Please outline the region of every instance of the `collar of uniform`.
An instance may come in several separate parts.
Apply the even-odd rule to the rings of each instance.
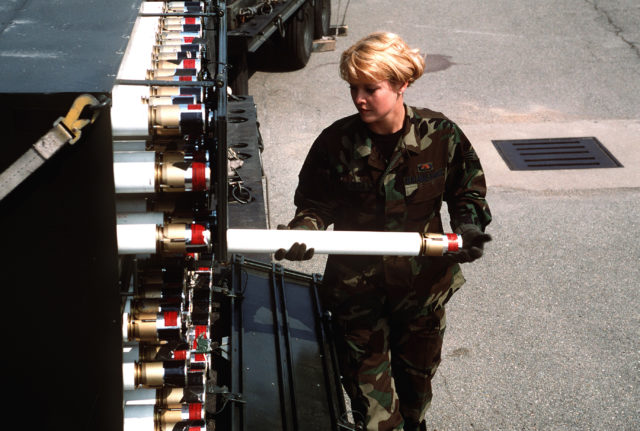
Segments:
[[[416,154],[420,152],[420,145],[417,136],[417,132],[416,125],[421,121],[421,117],[416,113],[413,107],[407,106],[405,103],[405,114],[406,116],[404,126],[403,141],[405,149]]]
[[[368,132],[367,126],[363,121],[358,118],[358,128],[355,134],[354,138],[353,147],[353,158],[356,159],[362,158],[370,156],[372,148],[372,140]]]
[[[405,104],[405,116],[403,138],[404,148],[416,154],[420,152],[420,146],[416,137],[416,130],[415,126],[421,119],[415,112],[413,108]],[[358,119],[359,128],[355,136],[353,148],[353,158],[356,159],[371,156],[372,141],[365,123]]]

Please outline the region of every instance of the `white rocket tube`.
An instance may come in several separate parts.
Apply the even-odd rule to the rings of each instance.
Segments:
[[[148,106],[142,102],[143,97],[149,97],[149,88],[144,86],[129,86],[115,85],[112,92],[112,106],[111,110],[112,132],[114,137],[129,136],[149,136]],[[145,80],[147,69],[150,69],[152,48],[155,43],[155,37],[159,22],[159,17],[138,17],[134,26],[129,43],[118,72],[117,79]],[[162,4],[148,4],[153,2],[143,2],[142,12],[162,12]]]
[[[156,253],[157,249],[157,229],[156,224],[117,224],[117,231],[118,253],[122,255],[127,254],[149,254]]]
[[[183,253],[196,250],[207,249],[211,243],[210,232],[204,225],[194,223],[190,224],[178,223],[165,224],[161,229],[157,224],[148,222],[155,218],[155,212],[141,215],[130,214],[124,215],[118,214],[117,234],[118,250],[119,255],[134,254],[152,254],[162,251],[170,253]],[[121,224],[121,222],[127,222],[133,224]],[[161,243],[160,250],[158,247]]]
[[[125,390],[123,393],[123,398],[125,405],[129,406],[134,405],[156,405],[157,389],[146,389],[140,388],[135,390]]]
[[[374,255],[393,255],[416,256],[420,254],[422,238],[419,233],[411,232],[378,232],[356,231],[323,231],[301,230],[270,230],[248,229],[228,229],[227,234],[228,251],[232,253],[271,253],[281,248],[289,249],[294,242],[305,243],[308,248],[314,248],[316,254]]]
[[[152,193],[156,191],[156,156],[155,152],[147,151],[137,151],[133,152],[114,152],[114,180],[116,193]]]
[[[125,407],[124,412],[124,418],[123,431],[156,431],[155,422],[155,406],[151,405],[130,405]]]
[[[146,142],[143,140],[125,140],[121,141],[113,141],[113,151],[116,152],[141,151],[146,151]]]
[[[127,213],[123,212],[116,215],[117,225],[124,225],[128,224],[141,225],[153,224],[162,226],[164,223],[164,213],[160,212],[129,212]]]
[[[149,89],[144,86],[137,86],[115,85],[112,91],[112,106],[111,110],[112,132],[114,137],[132,136],[145,137],[149,135],[149,108],[147,104],[142,101],[149,96]],[[146,75],[141,78],[145,79]]]
[[[121,195],[116,196],[116,213],[143,213],[148,211],[148,204],[146,198],[135,195]]]
[[[428,255],[432,256],[441,255],[446,252],[459,250],[462,246],[462,240],[460,235],[450,234],[422,234],[415,232],[391,232],[286,230],[236,229],[227,229],[227,250],[231,253],[272,253],[281,248],[289,249],[294,242],[303,243],[309,248],[314,248],[316,254],[369,255],[411,256]]]

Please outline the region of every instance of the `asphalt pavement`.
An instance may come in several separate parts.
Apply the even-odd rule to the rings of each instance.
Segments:
[[[333,23],[348,25],[347,35],[337,37],[335,51],[314,53],[305,69],[292,72],[257,71],[249,81],[249,91],[255,98],[265,146],[263,161],[268,183],[268,198],[271,226],[286,222],[294,215],[293,198],[298,172],[310,145],[323,128],[354,111],[346,84],[338,76],[339,53],[361,37],[378,29],[396,32],[427,55],[427,73],[406,91],[406,102],[443,112],[462,127],[480,156],[489,186],[488,200],[495,219],[488,228],[493,238],[483,258],[462,268],[468,283],[449,302],[443,360],[434,381],[434,400],[426,418],[430,430],[640,430],[640,165],[640,4],[636,1],[539,0],[435,1],[333,0]],[[511,171],[497,152],[491,140],[577,137],[596,136],[624,167],[616,168],[538,171]],[[289,265],[294,269],[322,273],[325,258],[317,255],[310,263]]]

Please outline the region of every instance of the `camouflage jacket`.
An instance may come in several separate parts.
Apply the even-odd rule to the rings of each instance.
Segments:
[[[358,114],[339,120],[322,132],[311,148],[299,175],[299,184],[295,193],[296,215],[289,224],[290,228],[325,229],[333,223],[335,230],[347,230],[443,232],[440,211],[443,200],[447,202],[452,228],[458,234],[472,227],[483,230],[492,219],[485,199],[486,187],[480,162],[469,141],[456,124],[437,112],[405,106],[406,115],[403,132],[387,164],[372,142],[371,133]],[[459,269],[457,265],[450,267],[441,258],[415,257],[330,256],[324,281],[334,281],[357,274],[383,272],[387,275],[393,273],[395,282],[412,285],[418,283],[450,285]],[[460,273],[458,284],[465,282]]]

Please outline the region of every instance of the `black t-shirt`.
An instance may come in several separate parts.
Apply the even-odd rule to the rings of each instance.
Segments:
[[[404,129],[400,129],[400,130],[394,133],[385,135],[381,135],[370,131],[373,145],[383,157],[387,164],[388,164],[391,156],[399,140],[403,133]]]

